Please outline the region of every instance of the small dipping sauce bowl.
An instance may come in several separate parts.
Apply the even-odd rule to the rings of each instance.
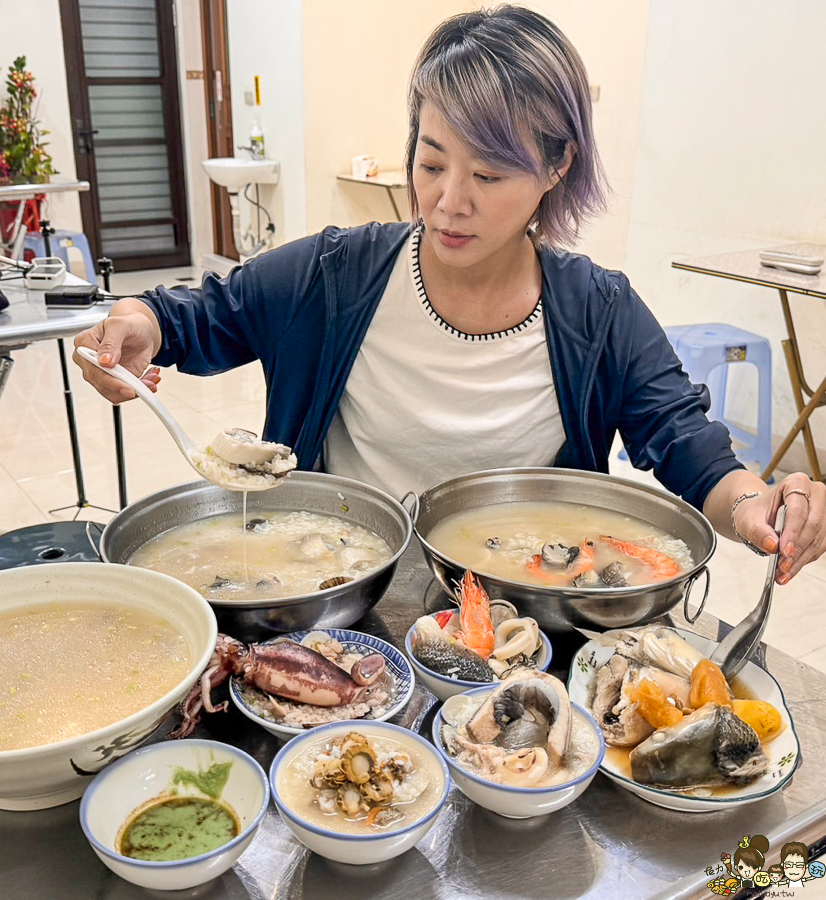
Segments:
[[[501,784],[481,777],[459,763],[446,749],[441,735],[443,722],[442,707],[437,711],[432,728],[433,743],[447,764],[456,786],[474,803],[507,818],[527,818],[546,815],[565,807],[579,797],[591,783],[602,763],[606,747],[601,730],[591,715],[581,707],[572,702],[571,709],[581,715],[593,730],[598,740],[598,751],[592,765],[580,776],[564,783],[542,787],[530,788]],[[498,684],[480,686],[465,695],[471,697],[480,697],[495,690]]]
[[[188,739],[155,744],[134,751],[100,772],[85,791],[80,808],[80,821],[83,831],[93,850],[105,865],[122,878],[139,886],[156,890],[182,890],[207,883],[230,868],[250,844],[266,811],[269,801],[269,789],[265,772],[251,756],[230,745],[206,740]],[[121,829],[134,812],[156,797],[196,798],[219,801],[233,810],[240,826],[239,833],[225,844],[200,855],[173,861],[149,861],[122,855],[118,849]],[[214,766],[228,765],[227,781],[216,798],[194,785],[188,774],[195,775],[195,781]]]

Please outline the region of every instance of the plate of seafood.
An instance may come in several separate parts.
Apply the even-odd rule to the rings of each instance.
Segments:
[[[278,737],[287,740],[316,726],[344,720],[385,721],[400,712],[410,699],[415,683],[413,671],[402,653],[381,639],[359,632],[341,629],[294,632],[250,647],[247,666],[237,670],[230,683],[230,698],[244,715]]]
[[[405,639],[405,650],[417,675],[429,690],[442,700],[485,683],[497,683],[519,668],[547,670],[553,657],[551,643],[533,618],[520,616],[514,605],[504,600],[491,600],[474,575],[468,570],[457,587],[459,609],[448,609],[420,617],[410,628]]]
[[[752,661],[729,682],[709,659],[718,643],[681,629],[652,625],[637,629],[617,630],[601,634],[587,633],[591,639],[573,657],[568,684],[571,700],[590,710],[602,729],[608,748],[600,770],[618,784],[654,804],[678,811],[703,812],[751,803],[766,798],[788,783],[801,761],[800,744],[782,690],[774,677]]]

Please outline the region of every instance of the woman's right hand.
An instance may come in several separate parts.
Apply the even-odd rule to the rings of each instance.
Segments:
[[[160,379],[159,369],[155,367],[149,368],[156,347],[156,328],[148,317],[141,312],[111,315],[93,327],[77,335],[74,340],[74,347],[83,346],[96,351],[102,366],[111,367],[119,363],[144,382],[155,393]],[[82,370],[84,379],[109,401],[115,404],[135,398],[135,392],[116,379],[82,358],[75,352],[72,357]]]

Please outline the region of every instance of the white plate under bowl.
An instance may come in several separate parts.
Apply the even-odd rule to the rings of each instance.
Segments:
[[[363,655],[374,652],[380,653],[385,657],[387,669],[394,679],[395,686],[384,714],[378,717],[369,714],[358,721],[385,721],[400,712],[411,698],[415,684],[414,673],[408,661],[400,651],[386,642],[371,635],[349,630],[327,628],[322,630],[341,643],[345,650],[358,652]],[[234,676],[230,683],[229,696],[241,712],[251,720],[279,738],[286,740],[320,726],[294,727],[279,724],[259,715],[243,697],[244,683]],[[277,640],[287,639],[299,642],[311,631],[300,631],[286,634],[265,643],[272,643]]]
[[[801,760],[801,747],[782,690],[773,676],[753,662],[748,662],[736,678],[751,697],[771,703],[780,713],[785,727],[781,733],[771,741],[761,746],[769,761],[767,773],[752,784],[739,788],[727,788],[725,796],[710,796],[709,789],[698,788],[686,791],[674,791],[640,784],[622,774],[606,754],[600,769],[610,779],[643,799],[665,808],[685,812],[705,812],[718,811],[759,801],[775,793],[790,781]],[[601,646],[590,640],[574,655],[568,681],[568,689],[571,700],[589,709],[592,686],[598,669],[608,661],[614,652],[613,646]],[[683,638],[707,657],[711,656],[718,643],[682,629],[673,629]]]

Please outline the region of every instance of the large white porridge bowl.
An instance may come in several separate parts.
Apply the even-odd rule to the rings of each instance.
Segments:
[[[59,805],[80,797],[94,776],[107,765],[144,742],[186,695],[206,667],[214,649],[217,633],[215,616],[210,606],[197,591],[170,577],[156,572],[122,565],[75,562],[14,568],[0,571],[0,617],[47,605],[69,607],[76,604],[105,606],[120,605],[144,611],[164,619],[184,636],[189,651],[190,665],[186,676],[168,693],[139,711],[103,728],[60,742],[27,748],[0,751],[0,808],[14,810],[42,809]],[[93,686],[94,672],[89,672],[90,690]]]
[[[432,745],[418,734],[390,723],[352,720],[314,728],[302,735],[294,738],[277,754],[270,768],[270,786],[273,800],[283,821],[297,839],[310,850],[333,861],[360,865],[382,862],[401,855],[421,840],[434,824],[450,790],[450,778],[447,767]],[[398,828],[389,827],[374,834],[362,835],[346,834],[320,828],[308,821],[286,803],[281,791],[282,779],[288,776],[291,764],[308,744],[317,742],[321,738],[330,741],[354,731],[360,733],[372,741],[388,738],[404,743],[415,744],[417,749],[435,763],[434,769],[438,772],[435,803],[425,815],[409,824]]]
[[[122,878],[143,887],[161,891],[180,890],[207,883],[229,869],[248,847],[255,835],[268,806],[269,792],[266,775],[261,766],[248,754],[227,744],[204,740],[190,739],[153,744],[131,753],[99,774],[84,795],[80,808],[81,826],[93,850],[105,865]],[[117,848],[118,832],[132,813],[148,801],[172,791],[189,796],[206,797],[196,786],[174,784],[175,773],[181,769],[195,773],[206,772],[215,764],[228,764],[229,769],[228,781],[218,797],[236,813],[240,826],[239,834],[229,842],[213,850],[194,857],[173,861],[147,861],[122,855]]]
[[[599,748],[593,764],[580,776],[567,782],[546,787],[526,788],[496,783],[481,777],[458,763],[446,749],[441,734],[443,722],[441,707],[437,712],[433,723],[432,732],[434,743],[448,765],[451,776],[458,788],[474,803],[507,818],[528,818],[550,814],[568,805],[578,798],[591,783],[597,772],[605,754],[605,743],[602,733],[593,717],[581,707],[572,703],[572,710],[577,714],[591,727],[599,742]],[[497,683],[466,692],[464,696],[483,696],[498,688]]]

